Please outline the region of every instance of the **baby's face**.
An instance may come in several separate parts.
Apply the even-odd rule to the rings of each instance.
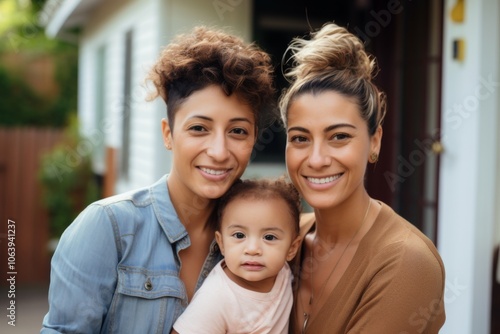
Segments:
[[[291,260],[296,254],[299,244],[294,227],[294,221],[284,200],[280,198],[261,199],[245,198],[238,198],[229,203],[225,209],[222,218],[220,232],[216,232],[216,238],[221,250],[225,257],[225,262],[227,267],[226,272],[232,280],[241,286],[254,291],[267,292],[271,290],[276,276],[282,268],[287,260]]]

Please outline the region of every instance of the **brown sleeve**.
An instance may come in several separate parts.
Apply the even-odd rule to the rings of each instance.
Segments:
[[[434,247],[430,247],[414,234],[410,234],[405,242],[398,243],[387,246],[377,257],[379,271],[373,277],[362,296],[361,300],[346,329],[346,333],[398,333],[402,334],[415,333],[438,333],[445,320],[444,303],[444,288],[445,278],[444,267]]]

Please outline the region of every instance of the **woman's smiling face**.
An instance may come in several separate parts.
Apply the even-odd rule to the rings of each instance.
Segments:
[[[173,130],[164,119],[162,124],[164,141],[167,147],[172,148],[173,160],[169,178],[169,188],[172,193],[176,193],[185,198],[196,196],[208,199],[214,199],[223,195],[228,189],[243,173],[249,161],[256,135],[255,117],[250,106],[244,103],[234,94],[227,96],[219,86],[212,85],[194,93],[185,101],[181,105],[175,115],[174,126]]]
[[[307,202],[315,209],[326,209],[340,204],[358,191],[364,191],[364,177],[367,163],[370,153],[379,151],[381,136],[381,130],[370,137],[366,121],[361,117],[357,103],[353,99],[333,91],[325,91],[318,93],[303,93],[295,98],[288,109],[286,159],[288,173],[293,182]]]

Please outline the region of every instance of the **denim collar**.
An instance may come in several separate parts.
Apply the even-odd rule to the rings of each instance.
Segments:
[[[186,237],[188,234],[184,226],[180,221],[170,198],[167,183],[168,173],[150,187],[150,192],[155,214],[160,225],[170,242],[174,243]],[[188,247],[190,244],[189,238],[187,238],[187,245],[184,246]]]

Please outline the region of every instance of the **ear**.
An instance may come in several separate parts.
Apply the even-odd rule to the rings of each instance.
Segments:
[[[376,130],[374,134],[370,137],[370,149],[368,154],[377,153],[375,154],[379,155],[381,147],[381,143],[383,132],[382,127],[379,125]]]
[[[298,235],[292,243],[288,251],[286,259],[287,261],[291,261],[296,255],[301,244],[301,242],[302,238],[299,236]]]
[[[220,250],[222,255],[224,255],[224,247],[221,233],[218,231],[216,231],[215,234],[215,238]]]
[[[163,118],[161,121],[162,133],[163,141],[165,146],[169,151],[172,147],[172,132],[169,124],[167,119]]]

